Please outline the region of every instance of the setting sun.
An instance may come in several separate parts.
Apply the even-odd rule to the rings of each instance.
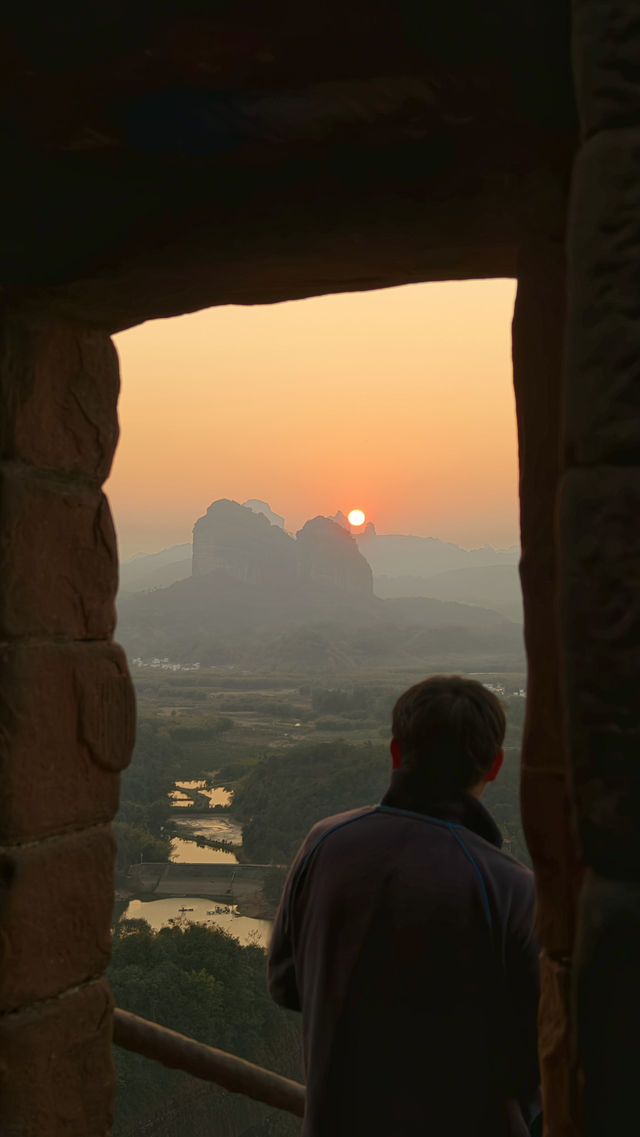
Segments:
[[[365,513],[359,509],[352,509],[348,514],[348,520],[351,525],[355,527],[359,527],[365,522],[366,518]]]

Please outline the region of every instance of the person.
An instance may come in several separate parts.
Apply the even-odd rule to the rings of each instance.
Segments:
[[[533,933],[534,885],[531,871],[502,851],[499,830],[480,800],[486,785],[498,775],[504,756],[505,713],[497,697],[480,683],[460,676],[434,676],[410,688],[396,701],[392,722],[392,777],[381,803],[319,821],[305,839],[288,874],[268,953],[268,987],[277,1004],[302,1012],[307,1092],[303,1137],[518,1137],[535,1131],[540,1121],[537,1048],[538,952]]]

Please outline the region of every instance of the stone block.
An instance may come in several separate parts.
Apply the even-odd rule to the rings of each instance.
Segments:
[[[113,643],[30,644],[22,641],[0,647],[0,846],[24,842],[112,820],[118,804],[118,773],[130,760],[135,735],[135,698],[123,650]]]
[[[31,326],[7,315],[0,326],[0,395],[5,412],[0,430],[0,454],[3,458],[20,460],[40,468],[82,474],[101,483],[108,476],[118,437],[117,405],[119,378],[117,354],[109,338],[103,333],[47,324]]]
[[[638,263],[640,259],[640,129],[618,131],[592,138],[578,156],[574,172],[568,239],[568,298],[565,445],[567,465],[636,464],[640,447],[640,292],[638,288]]]
[[[0,1012],[13,1010],[35,1001],[51,997],[75,985],[100,975],[108,962],[110,951],[110,929],[113,901],[114,842],[109,826],[100,826],[77,833],[48,839],[36,844],[1,848],[0,853],[0,911],[3,929],[0,945]]]
[[[111,1052],[111,994],[105,980],[86,984],[55,999],[0,1017],[0,1131],[4,1137],[105,1137],[109,1131],[113,1106],[115,1077]]]
[[[541,988],[538,1024],[539,1030],[538,1037],[546,1137],[580,1137],[583,1131],[580,1121],[582,1111],[580,1097],[580,1078],[571,1022],[571,1006],[570,991],[572,974],[567,960],[556,959],[543,950],[540,957],[540,976]]]
[[[574,784],[580,836],[586,862],[602,874],[623,879],[640,877],[640,700],[637,695],[640,664],[640,476],[639,468],[605,466],[568,472],[563,479],[560,502],[561,575],[561,615],[564,631],[566,684]]]
[[[28,468],[5,462],[0,468],[0,638],[16,638],[22,636],[50,636],[74,639],[92,639],[110,637],[115,624],[114,598],[117,587],[117,555],[115,534],[107,500],[98,489],[76,480],[47,477]]]
[[[537,893],[536,931],[540,945],[553,954],[570,954],[575,937],[575,908],[581,880],[581,867],[576,853],[572,809],[564,772],[550,769],[532,768],[525,766],[522,772],[521,790],[523,825],[535,869]]]
[[[640,1017],[640,985],[638,981],[638,961],[640,957],[640,882],[611,881],[591,874],[586,882],[581,904],[579,947],[576,956],[576,1016],[579,1048],[585,1077],[585,1105],[589,1137],[608,1137],[633,1132],[637,1125],[638,1072],[637,1055],[637,1034]]]
[[[522,552],[520,566],[529,675],[526,719],[523,740],[522,802],[524,827],[536,874],[538,902],[537,927],[540,943],[551,952],[570,952],[573,939],[574,915],[580,874],[571,819],[567,778],[568,760],[565,735],[561,677],[557,596],[557,545],[555,516],[561,457],[561,402],[565,297],[565,268],[563,247],[549,239],[527,242],[518,259],[518,286],[513,325],[513,354],[519,445]]]
[[[615,0],[590,0],[573,4],[573,58],[576,95],[582,127],[586,135],[640,123],[640,69],[637,64],[640,47],[638,31],[638,2]]]

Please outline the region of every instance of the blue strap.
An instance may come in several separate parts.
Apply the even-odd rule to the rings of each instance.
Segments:
[[[451,823],[447,826],[458,843],[471,864],[479,885],[482,903],[490,932],[493,933],[493,924],[491,910],[485,881],[481,871],[476,861],[471,852],[456,829],[460,828]]]

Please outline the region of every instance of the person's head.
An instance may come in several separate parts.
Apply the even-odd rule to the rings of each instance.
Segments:
[[[497,776],[504,758],[505,712],[496,695],[480,683],[460,676],[433,676],[407,690],[397,701],[393,710],[391,752],[394,769],[401,768],[415,773],[436,795],[451,796],[467,791],[480,796],[487,783]]]

